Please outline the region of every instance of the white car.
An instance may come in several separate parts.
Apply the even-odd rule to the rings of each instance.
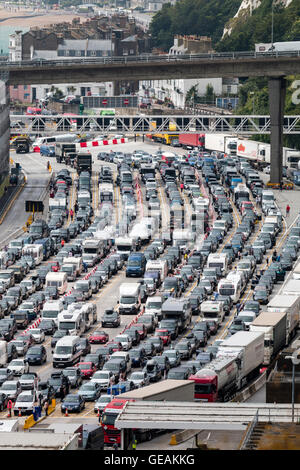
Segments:
[[[28,415],[33,414],[33,410],[35,402],[35,394],[30,391],[24,391],[19,394],[16,401],[15,402],[13,410],[15,416],[19,416],[19,413]]]
[[[17,380],[6,380],[2,385],[0,389],[0,393],[4,393],[7,397],[13,401],[15,401],[17,397],[21,392],[22,391],[20,382]]]
[[[135,371],[137,372],[133,372],[128,379],[128,380],[133,382],[135,386],[139,387],[139,388],[150,384],[150,379],[147,373],[142,371]]]
[[[99,384],[101,387],[101,389],[106,389],[111,386],[111,385],[116,383],[115,375],[110,371],[100,371],[100,370],[95,372],[91,379],[91,382]]]
[[[25,373],[28,373],[29,371],[29,364],[23,359],[14,359],[9,363],[7,367],[12,371],[15,376],[20,376]]]
[[[34,372],[28,373],[22,374],[22,375],[19,380],[20,383],[22,388],[22,391],[29,390],[33,390],[34,388],[38,388],[38,383],[39,385],[40,380],[39,376]]]
[[[44,331],[38,328],[34,328],[30,330],[30,331],[34,339],[35,343],[43,343],[45,339],[45,335]]]

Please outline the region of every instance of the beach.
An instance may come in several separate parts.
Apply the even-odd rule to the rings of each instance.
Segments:
[[[12,8],[11,10],[0,8],[0,26],[11,26],[15,27],[28,28],[36,26],[45,26],[51,24],[65,22],[71,22],[75,18],[80,18],[82,22],[86,20],[88,16],[81,14],[81,15],[73,13],[74,12],[47,10],[38,10],[20,9]]]

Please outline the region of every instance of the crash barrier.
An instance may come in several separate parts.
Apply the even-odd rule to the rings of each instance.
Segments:
[[[28,429],[32,427],[37,423],[43,420],[55,410],[56,406],[56,400],[54,399],[53,398],[50,404],[49,403],[47,415],[42,416],[42,408],[41,406],[37,406],[34,408],[34,412],[27,418],[26,419],[23,427],[24,429]]]
[[[24,333],[28,332],[30,329],[37,328],[41,321],[41,318],[38,319],[33,323],[25,330],[24,329]]]
[[[143,315],[144,311],[145,311],[145,307],[143,306],[141,310],[137,316],[127,325],[124,328],[120,334],[123,334],[126,330],[127,329],[131,327],[132,325],[136,323],[138,318],[142,315]]]
[[[128,138],[122,138],[118,139],[112,139],[106,140],[94,141],[82,142],[75,144],[76,148],[76,150],[83,148],[102,147],[102,146],[123,144],[128,142]],[[40,147],[36,145],[33,149],[34,152],[39,153],[40,151]]]
[[[177,445],[197,435],[199,431],[200,430],[182,430],[184,431],[180,431],[174,434],[172,434],[171,439],[169,443],[169,445]]]
[[[235,402],[245,402],[249,397],[253,396],[256,392],[262,388],[262,387],[266,382],[267,377],[267,373],[268,372],[264,371],[257,380],[243,391],[239,393],[234,397],[232,401]]]

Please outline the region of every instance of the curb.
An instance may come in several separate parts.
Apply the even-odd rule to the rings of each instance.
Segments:
[[[24,188],[26,184],[26,177],[24,174],[24,180],[22,184],[18,187],[17,185],[16,190],[16,191],[12,193],[11,197],[12,198],[8,199],[6,208],[5,208],[3,213],[1,216],[0,221],[0,225],[2,224],[10,209],[13,204]]]
[[[189,439],[192,437],[196,436],[199,432],[201,430],[185,430],[172,434],[171,439],[169,443],[169,445],[176,445],[180,444]]]

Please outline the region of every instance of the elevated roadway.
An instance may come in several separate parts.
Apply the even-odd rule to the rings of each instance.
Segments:
[[[151,55],[92,58],[78,58],[62,57],[57,60],[50,61],[41,59],[30,61],[8,62],[0,65],[0,72],[8,74],[9,85],[29,84],[31,85],[40,84],[70,83],[70,78],[73,83],[101,81],[114,81],[120,77],[124,80],[140,80],[196,78],[237,77],[282,77],[293,74],[300,74],[300,58],[299,51],[273,52],[262,53],[237,51],[237,52],[205,54],[179,55]]]

